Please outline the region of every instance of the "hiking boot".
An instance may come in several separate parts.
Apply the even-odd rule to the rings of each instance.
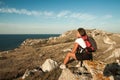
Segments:
[[[81,64],[79,61],[78,63],[75,67],[82,67],[80,66]]]
[[[66,65],[65,64],[61,64],[60,67],[60,69],[66,69]]]

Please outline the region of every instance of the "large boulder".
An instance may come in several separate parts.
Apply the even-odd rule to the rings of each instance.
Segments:
[[[111,55],[106,58],[105,60],[111,59],[111,58],[115,59],[120,58],[120,48],[118,48],[114,50]]]
[[[103,72],[104,75],[110,77],[108,76],[113,76],[114,80],[120,80],[120,67],[119,63],[109,63],[111,64],[107,64]]]
[[[93,78],[93,80],[114,80],[112,76],[106,76],[108,77],[104,76],[103,72],[105,68],[106,64],[102,62],[98,61],[89,61],[87,60],[83,62],[84,65],[91,74]]]
[[[77,67],[72,67],[68,69],[68,68],[62,70],[62,72],[58,80],[92,80],[91,75],[92,74],[89,74],[86,70],[85,71],[83,67],[75,68]]]
[[[41,67],[44,72],[48,72],[56,68],[57,68],[58,65],[57,62],[51,59],[47,59],[42,65]]]
[[[111,39],[106,35],[104,35],[103,40],[105,44],[108,44],[113,45],[117,43]]]
[[[65,70],[64,68],[58,80],[77,80],[77,79],[73,73],[68,69],[66,68]]]

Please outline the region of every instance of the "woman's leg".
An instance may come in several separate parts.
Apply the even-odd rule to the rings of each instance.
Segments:
[[[76,60],[76,58],[75,53],[68,53],[65,58],[64,61],[65,66],[66,65],[70,58],[71,57]]]

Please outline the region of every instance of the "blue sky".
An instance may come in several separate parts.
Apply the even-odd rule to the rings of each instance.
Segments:
[[[80,27],[86,28],[89,29],[94,29],[94,28],[103,30],[111,32],[119,33],[120,31],[120,27],[119,29],[120,23],[120,0],[0,0],[0,34],[60,34],[66,31],[79,28]]]

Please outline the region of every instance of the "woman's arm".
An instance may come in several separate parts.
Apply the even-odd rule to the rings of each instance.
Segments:
[[[74,43],[74,48],[72,49],[72,53],[75,53],[78,47],[78,44],[76,43]]]

